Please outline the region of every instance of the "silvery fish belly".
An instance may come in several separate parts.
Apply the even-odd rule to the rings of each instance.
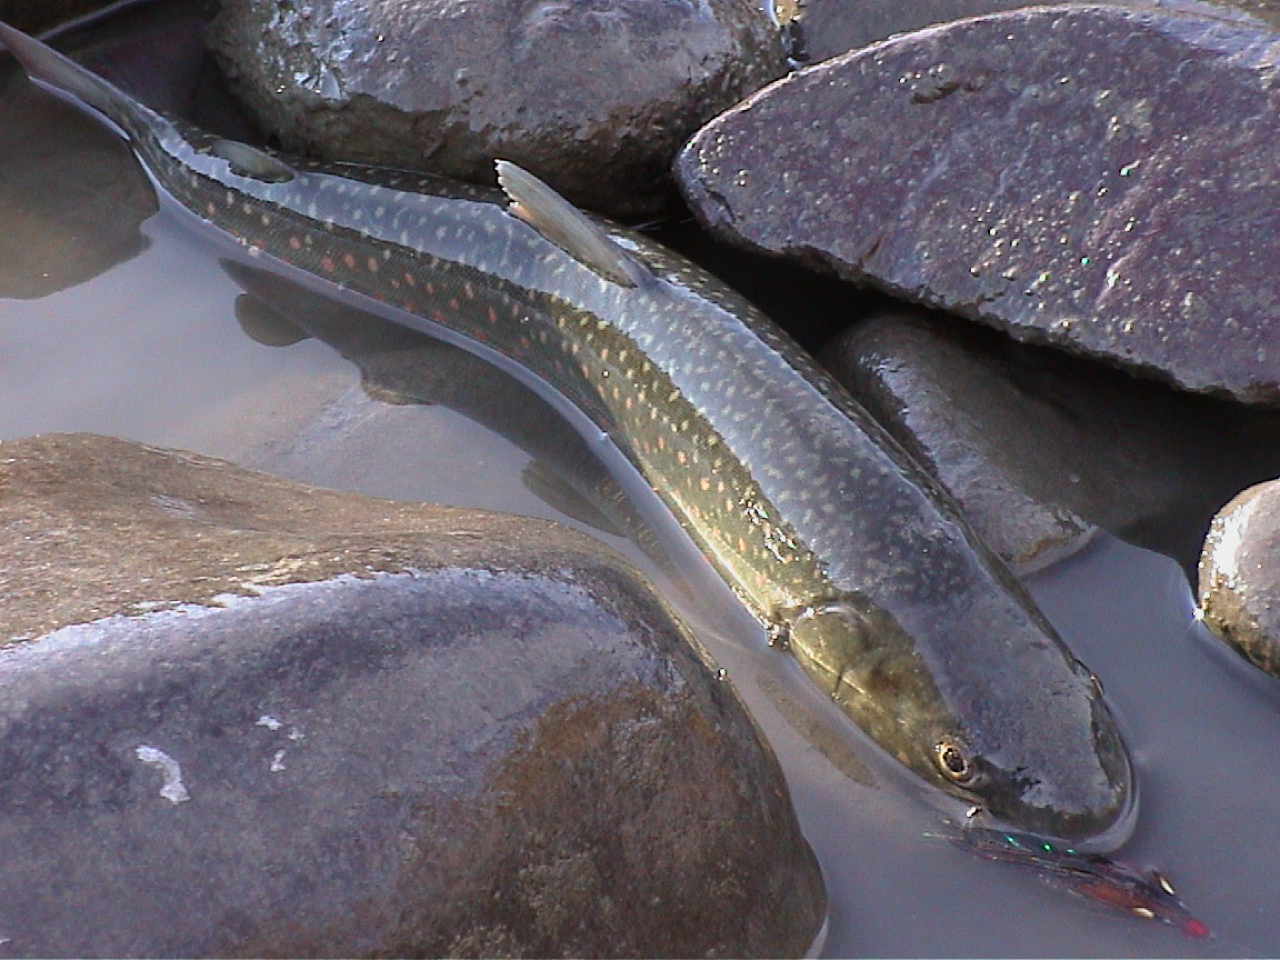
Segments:
[[[811,677],[873,739],[921,778],[1019,828],[1070,839],[1122,829],[1132,808],[1131,763],[1092,674],[1073,658],[1013,576],[979,542],[950,500],[852,400],[767,319],[707,274],[638,236],[586,217],[520,168],[498,162],[506,196],[404,174],[287,162],[242,144],[225,142],[163,118],[55,52],[6,26],[0,36],[33,78],[106,116],[122,130],[158,188],[207,224],[236,237],[260,265],[277,261],[381,305],[382,313],[410,326],[440,325],[504,355],[543,379],[609,434],[781,647],[788,647]]]

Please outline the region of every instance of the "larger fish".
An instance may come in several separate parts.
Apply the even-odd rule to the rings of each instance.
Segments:
[[[0,25],[0,38],[36,80],[98,110],[121,129],[159,189],[201,220],[237,238],[258,263],[337,286],[406,325],[432,330],[437,323],[512,358],[572,401],[610,435],[779,644],[788,646],[809,674],[880,745],[922,778],[1023,829],[1069,838],[1098,834],[1126,820],[1133,793],[1129,758],[1094,679],[1067,649],[1008,570],[984,548],[948,497],[847,395],[765,317],[705,273],[638,236],[587,218],[525,172],[499,162],[506,195],[455,190],[415,176],[287,163],[242,144],[229,143],[163,117],[31,38]]]

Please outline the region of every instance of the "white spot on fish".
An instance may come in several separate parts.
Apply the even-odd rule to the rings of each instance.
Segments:
[[[280,772],[285,770],[286,766],[283,760],[287,750],[281,749],[275,752],[270,764],[270,772]]]
[[[138,759],[147,764],[157,766],[163,774],[164,782],[160,790],[161,797],[175,804],[188,801],[191,796],[183,783],[180,766],[174,758],[155,747],[143,745],[136,748],[135,754]]]
[[[263,714],[256,722],[256,726],[261,726],[273,731],[281,729],[283,725],[281,721],[273,717]]]

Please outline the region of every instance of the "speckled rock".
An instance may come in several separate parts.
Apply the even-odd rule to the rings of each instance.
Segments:
[[[1280,179],[1280,85],[1276,85],[1275,33],[1222,20],[1119,7],[1092,6],[1015,11],[919,31],[820,64],[766,89],[705,127],[678,158],[678,179],[699,216],[718,234],[996,325],[1026,340],[1051,343],[1161,377],[1183,388],[1273,404],[1280,398],[1280,271]]]
[[[84,435],[53,435],[0,443],[0,574],[6,587],[0,654],[0,843],[0,925],[5,953],[24,955],[777,955],[803,952],[822,922],[824,899],[817,865],[799,832],[779,769],[728,684],[717,680],[682,629],[618,558],[596,543],[544,522],[371,499],[294,484],[192,455]]]
[[[919,460],[931,466],[989,544],[1021,571],[1033,570],[1082,546],[1097,526],[1141,546],[1171,555],[1193,571],[1208,522],[1222,500],[1255,479],[1280,473],[1280,416],[1178,392],[1045,348],[1017,344],[1002,335],[920,310],[877,315],[849,329],[821,355],[827,366]]]
[[[1062,0],[803,0],[798,17],[798,31],[803,41],[802,55],[806,61],[815,63],[899,34],[950,21],[1027,7],[1064,5]],[[1280,21],[1280,0],[1108,0],[1111,5],[1157,8],[1169,12],[1183,12],[1195,15],[1241,19],[1251,15],[1274,22]]]
[[[1199,603],[1204,623],[1248,661],[1271,675],[1280,677],[1280,481],[1273,480],[1250,487],[1228,502],[1214,518],[1205,541],[1199,569]]]
[[[675,196],[668,169],[676,150],[704,121],[785,72],[783,48],[776,28],[754,0],[615,0],[586,4],[555,0],[493,0],[462,4],[439,0],[379,0],[358,4],[326,0],[226,0],[209,36],[235,88],[263,123],[289,148],[329,158],[426,169],[459,179],[493,183],[493,157],[508,158],[536,173],[577,204],[623,217],[664,208]]]

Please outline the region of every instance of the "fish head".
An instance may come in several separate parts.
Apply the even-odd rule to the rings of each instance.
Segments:
[[[999,641],[1008,661],[994,667],[975,651],[968,663],[965,643],[946,645],[954,659],[946,661],[894,617],[859,598],[847,596],[806,606],[789,624],[789,645],[806,671],[876,743],[924,781],[984,812],[987,817],[1021,830],[1074,841],[1093,838],[1105,846],[1119,845],[1131,828],[1137,798],[1129,755],[1095,678],[1054,638],[1040,635],[1041,624],[1027,637]]]

